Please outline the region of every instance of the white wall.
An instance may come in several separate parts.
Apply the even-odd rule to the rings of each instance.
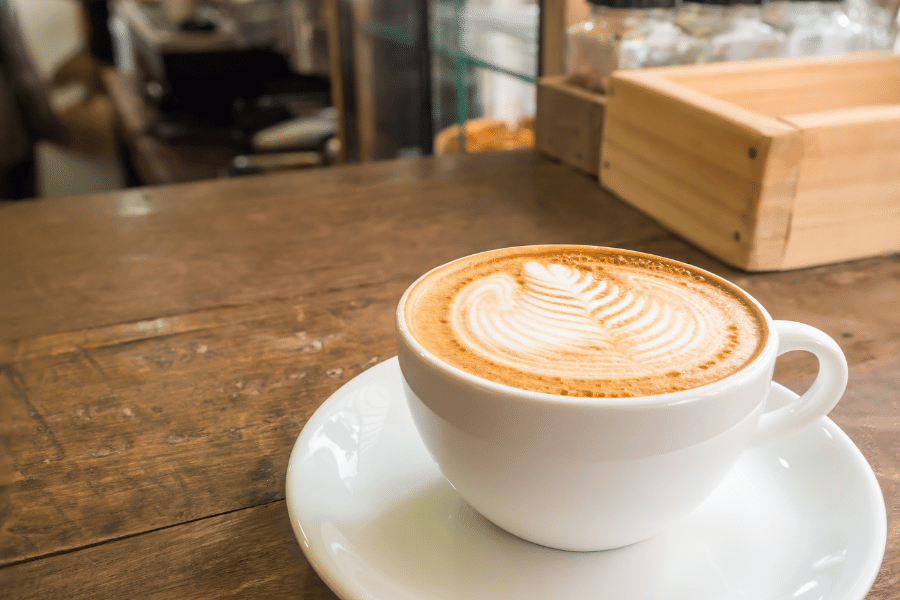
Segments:
[[[86,33],[83,29],[80,3],[76,0],[14,0],[23,34],[34,65],[46,81],[62,63],[86,48]],[[55,144],[43,141],[38,143],[36,150],[37,189],[40,196],[63,196],[117,189],[125,186],[125,178],[118,157],[110,155],[89,155],[73,151]]]

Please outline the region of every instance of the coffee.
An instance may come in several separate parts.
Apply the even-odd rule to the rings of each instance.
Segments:
[[[607,550],[638,542],[669,528],[701,504],[720,484],[746,448],[788,436],[817,421],[835,406],[847,382],[847,362],[835,340],[810,325],[773,319],[749,294],[716,276],[672,260],[634,252],[584,246],[539,246],[498,250],[461,259],[432,270],[410,286],[398,303],[395,323],[401,384],[413,424],[436,465],[457,494],[493,524],[526,540],[553,548],[578,551]],[[810,351],[820,362],[815,383],[800,398],[786,391],[787,406],[769,406],[776,356],[794,350]]]
[[[724,280],[684,264],[636,252],[597,247],[548,245],[504,249],[463,258],[431,271],[412,288],[402,314],[411,333],[422,346],[445,363],[482,378],[521,389],[561,395],[587,397],[623,397],[646,396],[694,388],[721,379],[741,369],[761,353],[768,334],[765,318],[760,309],[734,286]]]

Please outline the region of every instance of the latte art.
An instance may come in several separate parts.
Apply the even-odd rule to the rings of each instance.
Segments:
[[[618,378],[639,372],[655,376],[671,371],[672,361],[712,359],[711,350],[704,342],[710,335],[709,326],[722,319],[708,306],[697,305],[683,287],[668,281],[635,274],[623,278],[625,285],[562,265],[530,262],[524,265],[525,283],[521,286],[508,274],[497,274],[469,284],[462,290],[453,303],[450,317],[457,335],[467,348],[495,362],[537,373],[572,378]]]
[[[507,249],[502,257],[480,263],[471,256],[472,265],[452,263],[414,289],[408,321],[415,337],[431,352],[454,366],[499,383],[556,394],[592,397],[646,395],[696,387],[735,372],[759,353],[764,337],[764,320],[757,309],[724,282],[710,282],[706,276],[683,266],[620,251],[552,246],[526,249]]]

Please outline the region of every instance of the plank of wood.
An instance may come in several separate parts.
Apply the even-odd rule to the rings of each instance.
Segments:
[[[680,150],[700,154],[715,164],[746,177],[757,177],[762,170],[759,162],[748,161],[748,152],[752,144],[768,138],[776,138],[794,133],[795,128],[777,119],[742,108],[661,76],[665,70],[649,69],[645,71],[617,71],[611,79],[607,103],[607,114],[640,125],[660,136],[670,139]]]
[[[728,263],[749,270],[768,270],[780,267],[802,148],[798,131],[791,125],[745,110],[657,76],[620,72],[613,76],[606,109],[601,156],[600,179],[604,186],[675,231]]]
[[[674,68],[655,72],[661,76],[744,109],[773,117],[789,114],[818,112],[850,107],[900,102],[900,57],[889,53],[881,54],[768,60]]]
[[[440,159],[407,160],[229,180],[205,181],[173,188],[142,188],[73,199],[51,199],[0,207],[4,233],[0,238],[0,281],[13,282],[0,288],[0,340],[155,318],[225,305],[245,304],[261,298],[298,296],[320,290],[376,283],[398,277],[414,277],[437,265],[472,252],[511,245],[552,241],[619,244],[665,233],[640,213],[625,208],[592,180],[530,151],[509,151]]]
[[[6,598],[20,600],[50,598],[89,599],[94,600],[127,598],[192,599],[246,598],[332,600],[337,599],[309,565],[293,535],[284,501],[277,501],[250,509],[210,517],[80,550],[0,569],[0,585]]]
[[[604,159],[612,167],[614,162],[624,168],[628,166],[636,170],[635,176],[642,180],[667,178],[666,183],[658,182],[655,187],[674,190],[671,194],[673,204],[682,205],[689,211],[697,204],[712,207],[707,214],[696,215],[700,220],[706,219],[714,224],[726,219],[724,225],[730,228],[745,227],[749,220],[741,214],[748,210],[748,199],[758,193],[759,183],[752,177],[742,176],[711,163],[705,156],[675,148],[671,141],[655,130],[642,127],[632,122],[610,115],[607,125],[610,129]],[[634,160],[644,165],[632,164]]]
[[[784,267],[790,268],[896,252],[900,250],[900,127],[900,104],[851,108],[782,118],[802,131],[805,151],[796,189],[791,227],[784,257]]]
[[[568,76],[541,77],[537,83],[537,111],[535,121],[535,135],[537,147],[546,154],[595,177],[599,166],[600,149],[606,97],[568,83]]]
[[[625,138],[617,138],[612,131],[603,151],[604,161],[610,164],[609,173],[604,183],[667,227],[684,235],[690,235],[698,244],[714,253],[735,253],[738,257],[749,251],[749,243],[740,244],[741,239],[752,240],[752,223],[749,212],[742,209],[751,205],[748,195],[732,197],[705,194],[697,189],[698,178],[681,178],[679,174],[665,171],[644,154],[632,150],[627,142],[620,144]],[[727,205],[736,199],[745,205],[736,211]],[[610,119],[608,124],[618,134],[617,121]],[[735,258],[735,264],[741,264],[744,258]],[[729,239],[731,232],[735,232],[734,239]],[[638,137],[631,137],[629,142],[636,141]]]

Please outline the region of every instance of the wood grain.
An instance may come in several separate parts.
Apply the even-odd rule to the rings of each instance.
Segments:
[[[607,188],[649,214],[675,232],[696,243],[728,263],[754,272],[779,268],[790,222],[790,211],[800,158],[800,134],[795,128],[771,118],[748,111],[670,81],[651,70],[647,73],[620,72],[612,77],[607,101],[601,152],[600,181]]]
[[[650,220],[627,208],[589,179],[527,151],[392,162],[189,184],[179,187],[140,188],[74,200],[68,198],[0,207],[4,233],[0,238],[0,280],[10,282],[0,297],[0,341],[67,329],[72,330],[159,317],[211,307],[249,303],[264,298],[297,296],[317,291],[377,283],[397,277],[413,278],[441,263],[475,251],[520,244],[546,242],[621,243],[666,234]]]
[[[442,161],[401,161],[376,167],[350,167],[317,173],[202,183],[175,188],[151,188],[90,197],[80,202],[53,202],[6,207],[4,216],[11,233],[0,242],[4,279],[18,283],[0,296],[4,316],[0,330],[0,397],[10,410],[8,445],[13,459],[12,508],[0,524],[0,562],[16,562],[278,499],[290,446],[309,414],[343,382],[393,353],[393,309],[403,290],[422,272],[458,256],[495,247],[539,242],[628,243],[665,234],[656,225],[599,190],[595,183],[529,153],[495,154]],[[498,180],[497,171],[511,168],[514,178]]]
[[[5,598],[30,599],[62,598],[91,600],[105,598],[207,599],[236,598],[297,599],[332,600],[336,598],[306,561],[292,532],[284,500],[249,509],[208,518],[40,560],[0,569],[0,584]]]
[[[898,74],[900,58],[890,53],[848,55],[840,57],[814,57],[786,60],[780,59],[713,64],[687,68],[679,67],[666,72],[668,79],[750,111],[777,118],[787,114],[819,112],[859,106],[900,103],[900,78]]]
[[[606,97],[569,83],[569,76],[541,77],[537,83],[537,110],[535,120],[535,130],[536,146],[544,153],[595,177],[598,171]]]
[[[786,116],[781,119],[799,129],[803,139],[803,159],[799,174],[792,210],[791,229],[783,260],[784,267],[789,268],[891,252],[900,251],[900,137],[900,104],[895,105],[865,106],[811,114]]]
[[[168,333],[163,330],[143,339],[76,347],[71,351],[22,359],[0,368],[0,395],[13,401],[9,449],[13,458],[12,509],[0,526],[0,562],[7,563],[71,549],[283,498],[284,475],[293,442],[313,410],[344,382],[393,354],[393,308],[408,282],[398,280],[390,285],[352,289],[307,300],[300,298],[267,303],[262,316],[253,305],[250,316],[237,309],[215,327]]]
[[[592,179],[527,151],[402,161],[0,206],[0,409],[0,586],[4,598],[241,597],[334,598],[304,559],[290,529],[283,500],[285,470],[293,443],[312,412],[344,382],[395,353],[392,316],[401,292],[425,270],[466,253],[515,244],[568,242],[618,246],[667,256],[709,269],[746,289],[778,319],[803,320],[836,338],[852,367],[847,395],[832,414],[872,463],[889,507],[889,552],[869,600],[891,600],[900,580],[898,381],[900,348],[900,255],[787,272],[750,274],[727,266],[601,190]],[[779,359],[776,379],[802,391],[816,367],[814,359],[792,352]]]
[[[81,598],[113,598],[132,597],[181,598],[246,597],[328,599],[335,598],[305,560],[292,533],[283,500],[220,515],[26,563],[0,569],[0,585],[8,598],[23,599],[56,597]],[[900,581],[900,537],[897,530],[900,487],[896,474],[900,468],[900,448],[896,421],[897,399],[900,388],[900,359],[892,357],[853,369],[848,393],[831,416],[861,449],[876,472],[888,507],[889,544],[885,562],[867,600],[893,600]]]
[[[897,150],[900,133],[900,81],[897,56],[879,54],[862,56],[781,60],[652,69],[618,73],[611,78],[604,125],[600,178],[604,186],[726,262],[750,271],[794,269],[900,251]]]

